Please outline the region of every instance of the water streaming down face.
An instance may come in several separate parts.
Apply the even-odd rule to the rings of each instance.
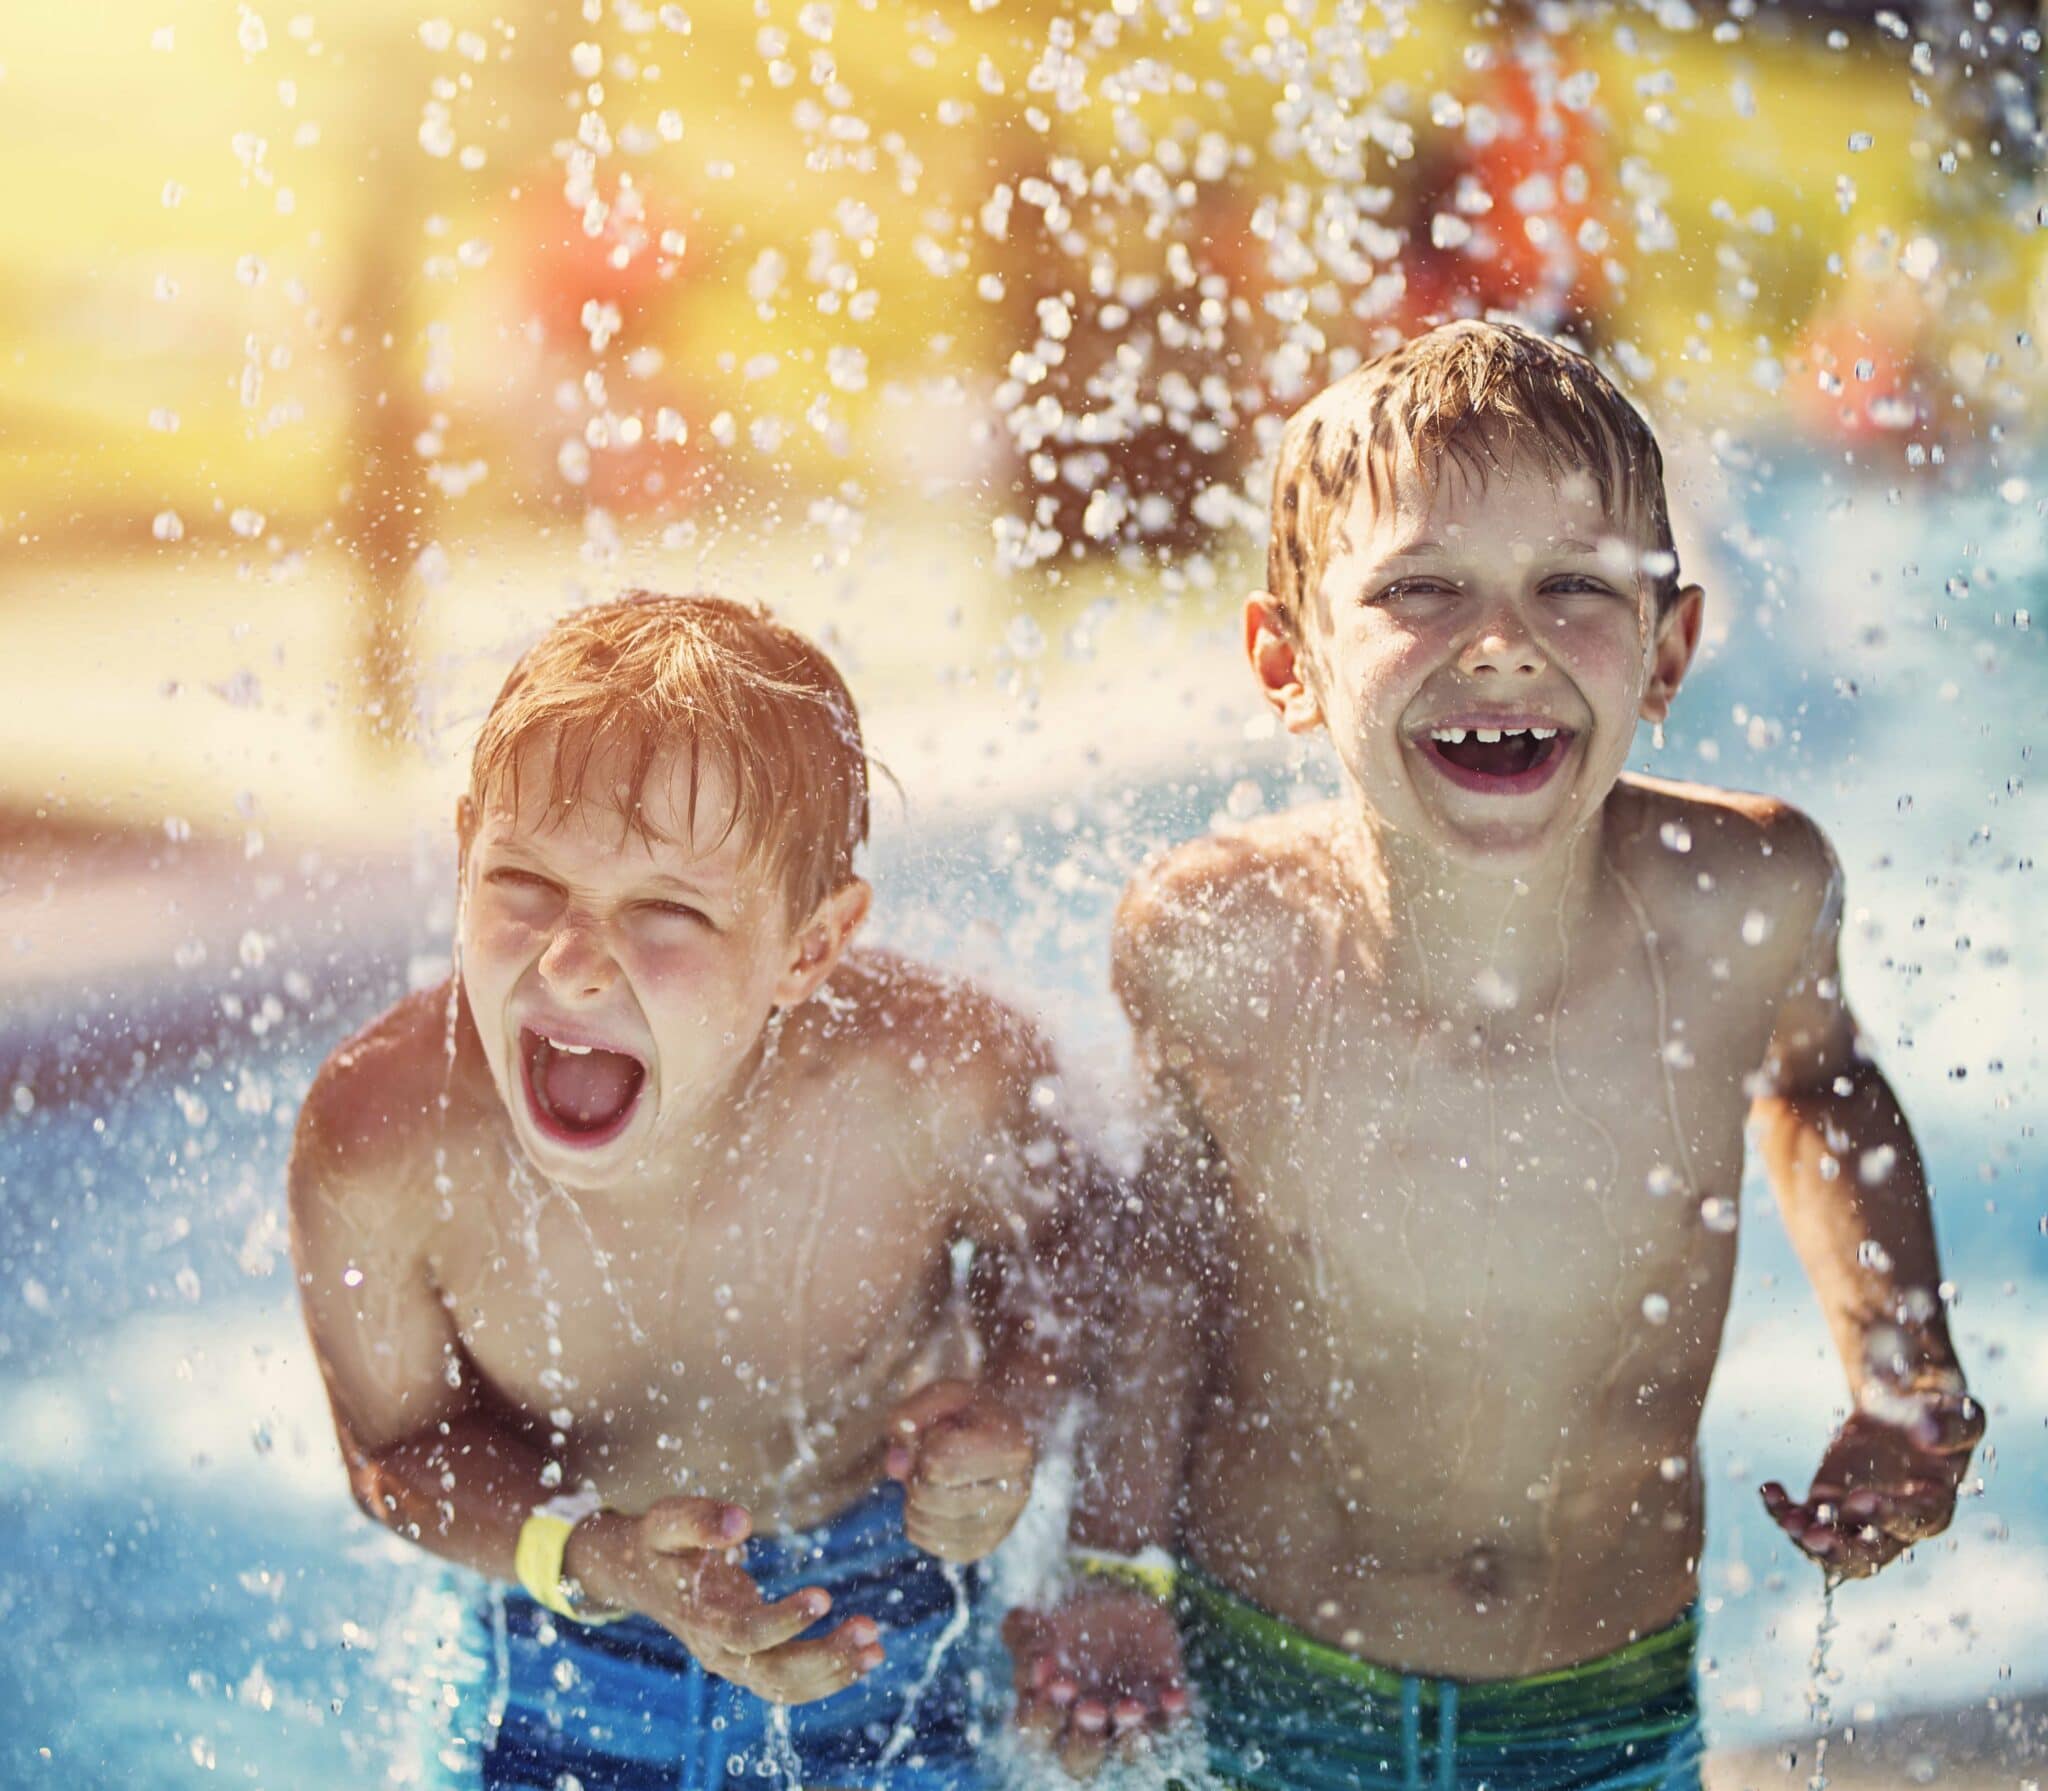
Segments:
[[[819,568],[748,567],[879,661],[883,707],[927,686],[887,650],[895,612],[800,589],[868,557],[904,585],[929,558],[891,504],[904,413],[960,453],[917,474],[1036,579],[978,593],[957,633],[936,600],[916,654],[953,656],[1015,723],[1058,718],[995,749],[1012,766],[1064,729],[1087,735],[1087,701],[1060,705],[1083,650],[1177,666],[1228,654],[1224,641],[1132,636],[1131,612],[1255,579],[1260,456],[1282,411],[1444,294],[1574,322],[1720,467],[1726,509],[1699,529],[1728,589],[1729,642],[1659,760],[1720,782],[1791,783],[1838,826],[1871,930],[1857,973],[1877,1039],[1932,1113],[1952,1267],[2007,1359],[1983,1371],[2027,1410],[2018,1369],[2041,1326],[2030,1201],[2041,1160],[2019,1129],[2039,1051],[1991,1010],[2041,983],[2040,949],[2010,915],[2030,820],[2020,717],[2039,691],[2033,487],[2023,420],[2036,384],[2025,277],[2003,271],[2030,215],[2021,173],[1972,211],[1964,189],[2025,164],[2024,18],[1932,11],[1811,54],[1880,115],[1831,127],[1811,216],[1690,132],[1772,146],[1771,9],[1542,9],[1512,30],[1436,26],[1415,8],[1166,4],[974,9],[955,18],[764,3],[738,32],[705,8],[597,6],[465,32],[422,15],[419,109],[374,163],[436,182],[388,233],[433,260],[386,367],[401,468],[444,551],[410,539],[378,580],[413,583],[433,615],[496,486],[520,523],[564,502],[583,530],[587,589],[741,535],[794,542]],[[68,1130],[32,1063],[9,1081],[32,1194],[12,1244],[11,1347],[35,1366],[17,1429],[48,1552],[92,1571],[100,1531],[64,1528],[78,1470],[33,1467],[59,1419],[103,1438],[104,1537],[125,1536],[134,1510],[111,1459],[128,1437],[201,1515],[229,1494],[194,1457],[247,1460],[246,1424],[160,1436],[73,1386],[42,1340],[84,1307],[124,1380],[144,1387],[130,1338],[204,1378],[226,1353],[293,1351],[250,1207],[206,1162],[265,1162],[264,1118],[214,1083],[293,1082],[389,980],[357,964],[268,1035],[218,1016],[207,1062],[96,1100],[117,1142]],[[1042,997],[1088,1061],[1115,1064],[1123,1047],[1102,993],[1101,937],[1116,887],[1147,851],[1243,804],[1277,806],[1326,776],[1313,756],[1240,741],[1240,711],[1190,755],[1115,756],[1067,789],[1022,778],[1000,819],[924,822],[881,847],[884,930]],[[364,1753],[396,1752],[406,1698],[300,1660],[300,1638],[402,1628],[315,1565],[174,1658],[209,1689],[137,1748],[141,1776],[192,1740],[260,1762],[279,1723],[254,1672]],[[1798,1730],[1766,1642],[1800,1566],[1733,1510],[1748,1488],[1733,1478],[1705,1584],[1723,1629],[1724,1734],[1747,1741]],[[1807,1450],[1799,1411],[1762,1364],[1810,1343],[1774,1230],[1745,1279],[1730,1413],[1699,1459],[1756,1469]],[[2012,1497],[1958,1540],[1977,1653],[1926,1643],[1947,1699],[1982,1695],[2033,1636],[1987,1589],[2039,1540],[2039,1514]],[[545,1224],[610,1275],[609,1248],[579,1201],[509,1160],[502,1261],[532,1277],[557,1344]],[[345,1519],[335,1487],[302,1487],[266,1454],[275,1532],[317,1564]],[[829,1160],[794,1236],[758,1241],[757,1284],[785,1264],[801,1333],[832,1196]],[[716,203],[785,137],[813,167],[795,208],[737,222]],[[933,124],[896,116],[861,33],[933,55]],[[100,1181],[148,1188],[148,1218],[121,1233],[74,1204],[73,1166],[109,1161]],[[545,426],[493,433],[490,362],[503,343]],[[1594,1118],[1585,1170],[1603,1229],[1634,1199]],[[1492,1191],[1511,1183],[1501,1119],[1475,1110],[1463,1148]],[[1308,1234],[1317,1300],[1350,1300],[1329,1211]],[[1871,1650],[1876,1613],[1848,1668],[1889,1711],[1912,1689]],[[253,62],[311,84],[305,41],[274,17]],[[785,1383],[794,1474],[829,1393]],[[1608,205],[1580,196],[1591,124],[1614,136]],[[1302,1124],[1314,1125],[1334,1044],[1326,1030],[1302,1064]],[[486,281],[509,266],[539,270],[497,334]],[[759,126],[738,151],[726,102],[696,112],[689,81],[731,89]],[[1400,1189],[1362,1190],[1422,1278]],[[1672,1199],[1698,1199],[1670,1070]],[[331,128],[295,183],[309,211],[343,138]],[[1804,406],[1824,447],[1786,447],[1781,425]],[[1523,116],[1555,159],[1507,157]],[[1658,951],[1637,914],[1646,982],[1662,1009]],[[295,1402],[262,1392],[265,1429],[285,1433]],[[306,367],[338,354],[278,323]],[[1797,1384],[1816,1413],[1840,1393],[1813,1376]],[[479,197],[502,173],[529,212]],[[951,344],[897,319],[943,313]],[[1348,1371],[1333,1354],[1327,1405],[1340,1412]],[[1387,1124],[1417,1128],[1412,1079]],[[1845,533],[1880,541],[1852,576]],[[410,1594],[417,1561],[374,1568]],[[1572,969],[1549,1017],[1553,1068]],[[211,1551],[174,1579],[220,1580]],[[2032,1458],[2015,1439],[1995,1494]],[[1687,166],[1725,160],[1725,194]],[[259,1285],[260,1313],[216,1290]],[[1158,735],[1199,723],[1168,703]]]

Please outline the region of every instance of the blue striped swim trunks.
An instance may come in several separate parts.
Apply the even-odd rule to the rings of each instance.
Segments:
[[[903,1536],[900,1487],[883,1487],[815,1530],[748,1542],[745,1565],[770,1600],[809,1585],[828,1589],[835,1603],[817,1634],[856,1614],[872,1617],[881,1629],[886,1661],[862,1680],[829,1698],[779,1711],[761,1699],[705,1672],[675,1638],[646,1618],[588,1627],[559,1620],[516,1589],[477,1614],[479,1652],[498,1659],[503,1716],[482,1758],[482,1784],[490,1791],[765,1791],[793,1784],[859,1791],[977,1791],[986,1626],[978,1621],[983,1579],[977,1568],[953,1569],[914,1548]]]
[[[1702,1748],[1694,1664],[1698,1620],[1691,1611],[1669,1627],[1590,1662],[1512,1680],[1471,1682],[1407,1674],[1372,1664],[1317,1641],[1232,1592],[1195,1566],[1182,1564],[1174,1593],[1190,1679],[1200,1697],[1211,1768],[1219,1779],[1248,1791],[1699,1791]]]

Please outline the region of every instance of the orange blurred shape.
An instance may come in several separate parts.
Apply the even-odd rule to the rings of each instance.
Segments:
[[[685,263],[681,236],[650,215],[638,189],[627,189],[608,207],[597,235],[586,230],[585,216],[564,195],[558,181],[543,181],[530,186],[519,202],[514,238],[523,248],[522,280],[529,312],[540,320],[550,346],[581,346],[587,353],[591,340],[589,305],[615,310],[622,327],[643,317],[659,288],[676,277]]]
[[[1610,294],[1600,252],[1581,245],[1580,232],[1589,223],[1606,228],[1611,190],[1602,135],[1585,112],[1560,105],[1557,93],[1574,71],[1557,61],[1531,67],[1510,50],[1497,61],[1479,95],[1466,103],[1464,126],[1432,181],[1419,192],[1406,256],[1407,314],[1411,327],[1456,314],[1497,308],[1580,316],[1597,311]],[[1439,215],[1464,221],[1471,235],[1463,241],[1439,243],[1433,235]]]
[[[1823,307],[1807,323],[1791,363],[1793,403],[1801,421],[1817,431],[1850,437],[1904,431],[1927,419],[1934,373],[1921,352],[1910,319],[1885,309],[1873,294]]]

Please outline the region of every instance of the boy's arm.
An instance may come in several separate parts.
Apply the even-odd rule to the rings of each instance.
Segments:
[[[1141,882],[1127,896],[1120,913],[1114,961],[1117,992],[1134,1026],[1140,1064],[1156,1098],[1137,1183],[1118,1192],[1091,1357],[1091,1392],[1076,1445],[1076,1498],[1069,1538],[1082,1549],[1130,1557],[1177,1548],[1193,1424],[1211,1372],[1223,1264],[1216,1243],[1229,1185],[1221,1154],[1200,1117],[1155,970],[1162,932],[1170,951],[1173,913]],[[1054,1753],[1071,1776],[1090,1777],[1106,1758],[1185,1715],[1189,1701],[1177,1627],[1148,1564],[1132,1561],[1086,1579],[1049,1610],[1017,1609],[1006,1622],[1020,1730]]]
[[[1219,1279],[1213,1243],[1225,1180],[1220,1155],[1184,1090],[1155,1071],[1160,1102],[1135,1185],[1115,1190],[1116,1205],[1090,1375],[1092,1396],[1077,1447],[1077,1490],[1069,1534],[1081,1547],[1133,1554],[1152,1547],[1174,1549],[1179,1537],[1187,1458],[1196,1409],[1212,1366],[1207,1342]]]
[[[363,1115],[359,1095],[331,1072],[316,1080],[300,1120],[288,1179],[293,1248],[307,1326],[325,1382],[352,1491],[367,1515],[439,1555],[499,1580],[517,1580],[520,1535],[557,1482],[534,1428],[481,1385],[428,1270],[421,1189],[386,1158],[384,1114]],[[858,1618],[811,1642],[793,1640],[829,1609],[828,1595],[811,1588],[769,1605],[726,1553],[749,1534],[748,1514],[712,1499],[674,1498],[637,1515],[600,1511],[573,1524],[561,1568],[595,1606],[647,1615],[677,1635],[709,1670],[781,1702],[806,1701],[841,1689],[880,1660],[874,1625]]]
[[[1872,1573],[1910,1545],[1945,1528],[1983,1422],[1955,1356],[1939,1292],[1941,1277],[1921,1157],[1892,1089],[1862,1047],[1839,983],[1840,877],[1824,840],[1805,823],[1796,847],[1811,855],[1823,896],[1804,958],[1779,1013],[1751,1121],[1788,1230],[1813,1284],[1848,1378],[1856,1412],[1831,1443],[1806,1501],[1794,1501],[1775,1483],[1765,1489],[1766,1505],[1795,1541],[1833,1571],[1853,1575]]]
[[[499,1579],[511,1579],[519,1529],[536,1504],[545,1499],[542,1456],[531,1435],[485,1402],[448,1314],[431,1283],[423,1246],[424,1228],[363,1160],[371,1149],[350,1135],[345,1097],[325,1078],[316,1084],[300,1120],[288,1179],[292,1242],[306,1323],[327,1390],[344,1462],[357,1503],[370,1517],[447,1558]]]
[[[949,1015],[950,1025],[975,1034],[946,1096],[954,1111],[934,1129],[956,1137],[942,1172],[958,1183],[960,1240],[973,1248],[966,1297],[983,1349],[976,1379],[936,1381],[915,1393],[894,1412],[886,1471],[906,1488],[905,1530],[915,1545],[955,1562],[982,1558],[1003,1540],[1028,1502],[1038,1447],[1076,1380],[1087,1281],[1095,1255],[1087,1241],[1095,1165],[1073,1142],[1054,1112],[1059,1092],[1052,1059],[1040,1040],[1012,1014],[976,997],[964,995]]]

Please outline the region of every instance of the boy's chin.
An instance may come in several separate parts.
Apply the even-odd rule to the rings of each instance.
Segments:
[[[1452,810],[1449,806],[1428,805],[1420,818],[1423,840],[1440,856],[1462,870],[1481,877],[1511,877],[1556,860],[1569,849],[1575,832],[1575,806],[1561,800],[1537,815],[1490,815]]]

